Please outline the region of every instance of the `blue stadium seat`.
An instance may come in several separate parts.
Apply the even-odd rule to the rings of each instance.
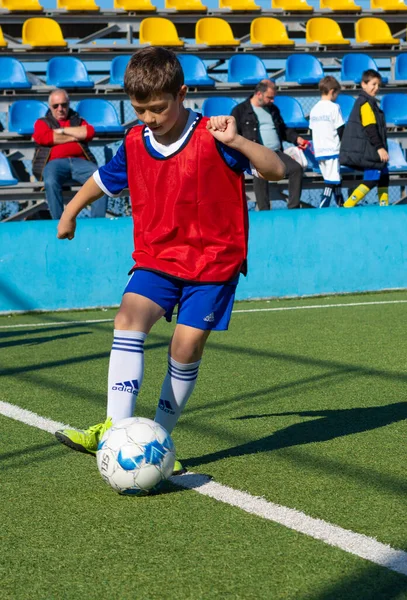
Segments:
[[[337,97],[337,98],[336,102],[339,104],[343,118],[345,122],[345,124],[348,120],[354,104],[356,99],[349,95],[341,94]]]
[[[120,123],[116,110],[111,102],[101,99],[86,99],[80,101],[77,106],[76,109],[80,116],[95,128],[95,133],[123,133],[125,128]]]
[[[193,86],[214,87],[215,81],[208,76],[206,67],[202,59],[197,56],[180,54],[178,57],[184,72],[185,84],[188,86]]]
[[[275,105],[279,108],[283,119],[287,127],[295,128],[308,129],[309,127],[309,123],[305,117],[300,103],[294,98],[289,96],[277,95],[274,100]]]
[[[228,75],[227,82],[236,82],[242,85],[255,85],[263,79],[268,79],[268,74],[264,63],[257,55],[243,54],[236,54],[230,58],[228,66]]]
[[[399,126],[407,126],[407,94],[399,94],[396,93],[392,94],[387,94],[382,97],[381,107],[385,114],[387,124]]]
[[[367,54],[359,53],[353,54],[346,54],[343,56],[341,70],[341,81],[351,81],[356,83],[360,83],[363,71],[371,69],[379,71],[378,67],[374,59]],[[387,77],[382,77],[382,83],[387,83],[388,79]]]
[[[388,147],[389,159],[388,168],[390,172],[407,172],[407,163],[404,151],[399,142],[390,138],[388,141]]]
[[[286,65],[285,80],[288,82],[295,82],[301,85],[308,84],[317,84],[324,75],[324,71],[322,65],[318,59],[311,55],[305,54],[291,54],[286,61]]]
[[[24,135],[32,135],[34,130],[34,124],[37,119],[44,117],[48,110],[48,106],[43,102],[36,100],[17,100],[9,107],[8,118],[8,130],[11,132],[15,132]]]
[[[124,76],[127,65],[132,55],[122,55],[120,56],[114,57],[111,63],[110,72],[110,84],[120,85],[122,88],[124,85]]]
[[[4,154],[0,152],[0,186],[16,185],[19,181],[13,176],[8,160]]]
[[[204,100],[202,107],[202,114],[206,117],[216,116],[223,115],[230,115],[233,109],[238,103],[234,99],[227,97],[211,97]]]
[[[79,58],[64,56],[50,58],[52,59],[47,63],[46,84],[60,88],[94,88],[94,82],[90,79],[86,68],[83,62]]]
[[[404,54],[401,54],[396,57],[395,68],[395,80],[398,81],[403,80],[407,80],[407,54],[402,53]]]
[[[0,90],[11,89],[28,89],[32,87],[32,84],[28,81],[24,66],[17,59],[9,57],[0,57]]]

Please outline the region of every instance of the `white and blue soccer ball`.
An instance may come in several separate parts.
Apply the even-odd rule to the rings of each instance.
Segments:
[[[162,482],[170,477],[173,471],[175,460],[175,448],[170,435],[162,426],[147,418],[136,417],[124,419],[118,422],[105,432],[99,443],[96,455],[98,469],[103,479],[118,493],[126,495],[142,495],[152,490],[157,489]]]

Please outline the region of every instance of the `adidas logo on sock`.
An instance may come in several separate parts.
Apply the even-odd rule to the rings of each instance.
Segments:
[[[112,386],[112,390],[118,391],[122,391],[136,395],[138,394],[139,389],[138,380],[133,380],[129,381],[119,382]]]
[[[171,403],[167,400],[161,399],[160,398],[158,407],[165,412],[169,414],[175,414],[175,412],[173,409]]]
[[[210,314],[206,316],[203,320],[206,322],[214,322],[215,319],[214,314],[212,311]]]

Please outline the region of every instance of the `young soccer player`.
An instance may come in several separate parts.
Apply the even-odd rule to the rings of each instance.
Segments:
[[[340,181],[341,183],[339,158],[340,142],[344,128],[344,122],[339,105],[335,103],[341,88],[339,83],[333,76],[326,76],[319,81],[319,89],[322,97],[313,108],[310,113],[309,125],[312,132],[312,138],[315,156],[318,162],[325,183],[325,187],[320,202],[320,208],[329,207],[333,194],[339,207],[343,204]]]
[[[345,129],[341,145],[340,160],[341,164],[364,172],[362,182],[352,193],[344,204],[345,208],[355,207],[374,187],[378,185],[379,205],[388,206],[388,194],[389,176],[387,166],[389,158],[387,150],[387,137],[385,115],[379,107],[375,98],[380,88],[382,79],[380,73],[370,69],[363,72],[361,84],[362,90],[356,101]]]
[[[137,117],[145,126],[137,125],[130,130],[114,158],[91,177],[66,207],[58,226],[58,237],[72,239],[75,233],[76,218],[81,209],[104,194],[117,195],[127,186],[130,191],[134,229],[133,273],[126,287],[114,325],[114,336],[109,365],[108,384],[107,420],[84,431],[64,430],[56,432],[57,439],[75,450],[95,454],[100,437],[115,421],[132,416],[143,379],[144,363],[144,342],[153,325],[163,316],[170,322],[174,308],[178,304],[177,324],[169,345],[168,368],[161,390],[155,420],[171,434],[195,385],[205,344],[211,330],[227,330],[239,276],[246,269],[247,239],[247,209],[244,188],[244,171],[250,170],[269,180],[279,180],[285,176],[284,165],[273,151],[237,134],[235,119],[229,116],[206,118],[183,106],[186,90],[181,66],[174,52],[162,48],[150,47],[138,51],[131,59],[125,72],[125,88]],[[177,461],[173,472],[182,472],[182,465]]]

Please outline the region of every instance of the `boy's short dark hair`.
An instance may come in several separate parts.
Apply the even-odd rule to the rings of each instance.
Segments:
[[[367,83],[371,80],[375,78],[379,79],[380,82],[382,82],[382,78],[381,74],[377,71],[373,69],[368,69],[368,70],[363,71],[361,80],[363,83]]]
[[[331,76],[326,76],[320,80],[318,85],[320,93],[323,95],[327,95],[331,90],[337,91],[341,91],[341,86],[337,79],[335,77]]]
[[[142,100],[146,100],[157,95],[164,93],[169,93],[175,98],[184,83],[184,74],[180,63],[176,55],[173,51],[160,47],[147,47],[136,52],[131,58],[126,68],[124,79],[124,90],[128,96]]]

